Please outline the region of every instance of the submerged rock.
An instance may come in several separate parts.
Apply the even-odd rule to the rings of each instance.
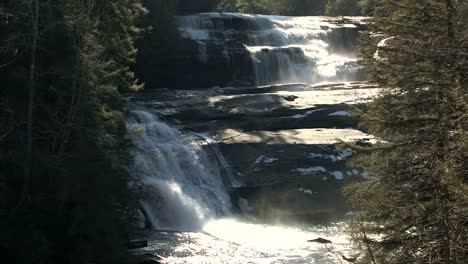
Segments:
[[[128,248],[131,249],[135,249],[144,248],[148,246],[148,241],[146,240],[138,240],[134,239],[136,240],[129,240],[128,243]]]
[[[314,239],[306,241],[309,242],[314,242],[324,244],[331,244],[332,242],[330,240],[319,237],[319,238]]]
[[[353,256],[348,256],[342,255],[342,259],[344,260],[352,263],[357,261],[359,255]]]

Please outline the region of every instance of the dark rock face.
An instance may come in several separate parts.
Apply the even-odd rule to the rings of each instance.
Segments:
[[[145,83],[147,88],[168,88],[189,89],[211,87],[220,84],[228,85],[232,83],[239,85],[250,85],[254,80],[249,76],[251,67],[250,54],[246,51],[242,49],[236,48],[236,43],[230,43],[225,46],[217,43],[210,43],[203,47],[210,56],[207,60],[200,57],[200,47],[196,41],[189,39],[181,39],[174,52],[170,58],[166,58],[161,61],[148,58],[141,58],[137,59],[137,70],[139,74],[139,78]],[[222,51],[227,47],[231,47],[231,60],[227,60]],[[167,56],[163,54],[159,56]]]

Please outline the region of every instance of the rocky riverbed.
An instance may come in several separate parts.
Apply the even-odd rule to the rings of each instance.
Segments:
[[[226,88],[215,87],[210,89],[194,90],[147,90],[132,97],[135,104],[143,106],[186,133],[196,132],[210,138],[208,153],[212,152],[211,148],[215,147],[225,158],[234,178],[230,180],[241,208],[265,219],[311,219],[334,216],[347,210],[339,189],[347,182],[359,177],[359,170],[346,166],[346,160],[353,154],[342,142],[373,139],[355,128],[355,122],[351,116],[351,110],[360,108],[378,92],[377,87],[363,83],[351,82],[313,85],[291,84],[256,87]],[[211,158],[216,161],[214,153]]]

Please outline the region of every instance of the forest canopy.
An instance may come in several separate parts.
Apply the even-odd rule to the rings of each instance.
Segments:
[[[177,1],[177,13],[182,14],[200,12],[211,12],[215,11],[228,12],[255,13],[260,14],[287,15],[296,15],[300,16],[307,15],[368,15],[372,13],[376,0],[202,0],[198,1],[182,0]]]

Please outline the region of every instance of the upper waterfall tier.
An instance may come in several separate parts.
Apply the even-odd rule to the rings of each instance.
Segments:
[[[262,85],[297,82],[310,84],[320,82],[353,81],[361,79],[358,62],[355,53],[355,43],[359,29],[362,25],[362,18],[296,17],[253,15],[226,13],[206,13],[178,17],[179,29],[183,38],[195,41],[198,46],[198,61],[207,65],[226,64],[226,68],[230,73],[231,81],[235,84]]]

